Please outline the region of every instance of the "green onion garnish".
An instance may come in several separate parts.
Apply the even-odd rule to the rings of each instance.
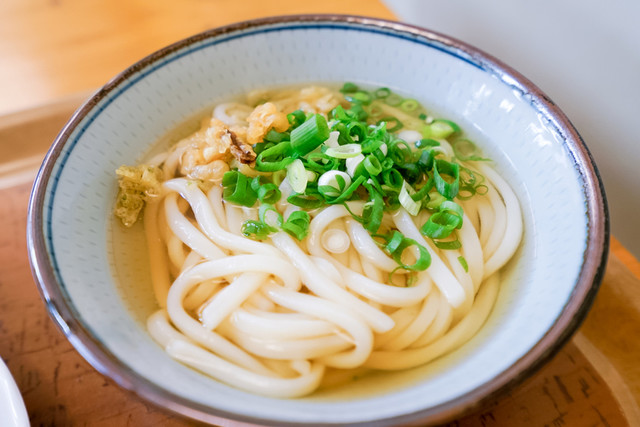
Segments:
[[[415,217],[424,209],[432,214],[420,228],[420,233],[431,239],[436,247],[443,250],[459,249],[461,245],[457,232],[462,226],[464,214],[456,200],[463,200],[488,192],[483,176],[459,162],[485,160],[472,142],[466,139],[457,123],[444,119],[431,120],[422,105],[415,99],[402,97],[385,87],[370,91],[348,82],[340,89],[351,106],[337,106],[328,115],[329,123],[324,116],[297,110],[287,115],[290,127],[284,132],[268,131],[261,142],[253,145],[257,156],[254,170],[264,173],[250,179],[235,169],[222,176],[223,196],[226,201],[244,206],[253,206],[258,202],[258,221],[248,220],[242,226],[243,235],[260,240],[268,238],[269,234],[281,229],[301,241],[307,235],[310,222],[308,211],[334,204],[342,204],[371,235],[382,240],[379,244],[399,264],[397,268],[414,272],[426,269],[432,261],[426,248],[383,223],[384,214],[402,208]],[[285,222],[275,206],[282,196],[279,186],[286,176],[293,192],[287,198],[287,202],[302,209],[291,213]],[[423,138],[410,144],[393,134],[403,128],[419,131]],[[364,200],[362,215],[351,212],[347,201]],[[453,159],[444,158],[444,150],[438,148],[445,139],[454,148]],[[468,266],[464,257],[457,258],[467,272]],[[415,274],[408,274],[407,284],[415,279]],[[415,258],[415,263],[405,261]]]
[[[440,138],[447,138],[452,135],[460,132],[460,127],[455,123],[451,121],[447,120],[438,119],[433,121],[428,127],[428,132],[431,138],[439,139]]]
[[[414,240],[407,238],[401,233],[395,230],[384,247],[398,264],[399,268],[412,271],[422,271],[427,269],[431,262],[431,257],[426,248],[421,245]],[[411,247],[417,247],[419,255],[414,263],[408,265],[403,262],[402,257],[406,249]]]
[[[457,163],[453,163],[440,159],[436,159],[433,167],[435,187],[440,194],[449,199],[453,199],[457,195],[459,188],[459,166]],[[451,178],[451,182],[447,182],[442,176],[443,175],[449,176]]]
[[[355,157],[359,155],[362,151],[362,147],[360,144],[353,143],[349,144],[343,145],[336,147],[330,147],[326,149],[325,154],[330,157],[341,159],[345,159]]]
[[[414,216],[418,214],[420,210],[421,204],[412,199],[412,195],[415,194],[415,190],[405,181],[403,184],[399,194],[399,202],[405,209],[408,213]]]
[[[458,259],[458,260],[462,266],[466,273],[467,272],[468,274],[468,264],[466,260],[463,256],[459,256]]]
[[[249,178],[243,174],[237,171],[228,171],[223,175],[222,184],[224,188],[223,191],[223,198],[227,201],[236,204],[249,207],[253,206],[258,198],[257,194],[251,187]]]
[[[273,231],[271,227],[264,223],[259,221],[247,220],[242,225],[241,231],[244,236],[256,240],[263,240],[267,238],[272,231]]]
[[[308,181],[307,172],[302,161],[300,159],[296,159],[287,166],[287,178],[294,192],[299,193],[304,193],[306,189]]]
[[[305,211],[293,211],[289,216],[282,226],[282,230],[286,231],[286,232],[300,240],[304,239],[308,233],[310,221],[310,215]]]
[[[262,172],[273,172],[284,169],[289,164],[296,158],[288,157],[292,150],[290,141],[283,141],[259,153],[256,159],[256,164],[255,169]]]
[[[326,140],[329,138],[329,130],[326,119],[321,114],[314,114],[303,123],[292,131],[290,137],[292,152],[298,156],[304,156],[319,146]]]

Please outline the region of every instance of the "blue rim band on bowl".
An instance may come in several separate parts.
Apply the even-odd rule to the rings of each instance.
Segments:
[[[152,402],[181,414],[204,420],[217,416],[269,424],[269,420],[244,417],[203,406],[171,393],[146,380],[123,363],[107,348],[95,339],[90,327],[82,322],[64,289],[64,282],[58,268],[54,245],[52,241],[52,210],[58,180],[66,160],[71,154],[79,137],[101,111],[145,75],[185,55],[209,45],[262,32],[317,28],[339,28],[345,30],[376,33],[399,38],[431,47],[458,58],[497,78],[528,101],[563,139],[581,176],[585,195],[589,234],[587,239],[582,270],[567,306],[550,330],[525,356],[510,367],[502,376],[481,389],[473,390],[457,400],[422,411],[383,421],[396,423],[407,422],[423,418],[433,422],[445,421],[461,411],[475,407],[520,382],[556,353],[577,328],[588,311],[603,275],[608,249],[608,217],[604,192],[597,170],[585,145],[569,121],[555,105],[530,82],[513,70],[491,57],[462,43],[420,28],[383,20],[350,16],[315,16],[311,15],[263,19],[236,24],[202,33],[165,48],[140,61],[115,78],[79,109],[57,138],[46,158],[35,182],[29,208],[28,227],[28,241],[33,273],[51,315],[76,348],[96,369],[112,378],[123,387],[134,391]],[[278,425],[297,424],[279,421]]]

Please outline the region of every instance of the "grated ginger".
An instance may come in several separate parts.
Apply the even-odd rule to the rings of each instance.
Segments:
[[[137,221],[145,205],[149,200],[158,196],[161,190],[162,172],[158,167],[145,165],[133,166],[128,166],[124,165],[115,170],[119,180],[119,190],[116,203],[115,214],[121,221],[124,226],[131,227]]]

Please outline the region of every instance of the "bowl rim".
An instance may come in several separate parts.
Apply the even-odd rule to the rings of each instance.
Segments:
[[[318,23],[365,26],[425,39],[460,57],[490,73],[523,95],[538,111],[542,112],[564,142],[583,181],[583,191],[586,201],[587,228],[588,232],[582,267],[574,288],[560,315],[548,330],[530,350],[498,376],[453,400],[415,412],[376,421],[377,426],[421,420],[432,423],[443,423],[476,409],[512,389],[538,370],[556,354],[573,335],[586,316],[603,278],[609,250],[609,215],[603,183],[589,150],[573,125],[556,104],[526,77],[487,53],[462,41],[422,27],[384,19],[353,15],[323,14],[276,16],[244,21],[207,30],[169,45],[143,58],[115,76],[84,103],[72,116],[57,136],[45,157],[33,185],[29,201],[27,220],[27,245],[32,274],[51,318],[79,353],[97,370],[123,387],[157,406],[183,416],[206,422],[219,422],[221,418],[268,425],[297,426],[302,424],[290,421],[262,419],[229,412],[197,403],[168,391],[154,384],[122,363],[77,319],[74,307],[61,290],[49,258],[43,230],[43,215],[44,201],[52,171],[67,141],[77,126],[98,104],[131,76],[174,52],[203,40],[255,28],[286,24],[308,25]],[[372,422],[356,422],[349,425],[370,425]],[[335,425],[321,422],[315,425]]]

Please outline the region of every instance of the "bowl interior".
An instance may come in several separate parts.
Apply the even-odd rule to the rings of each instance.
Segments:
[[[59,292],[74,318],[58,318],[61,325],[79,324],[116,364],[125,368],[120,372],[108,372],[124,385],[139,391],[152,389],[181,402],[175,409],[201,418],[207,412],[267,423],[342,423],[397,419],[409,420],[426,409],[443,406],[486,386],[533,348],[554,323],[570,299],[582,267],[589,233],[588,209],[582,173],[556,122],[520,86],[502,75],[481,56],[474,55],[447,40],[398,26],[341,21],[296,22],[291,20],[207,33],[167,49],[124,73],[104,89],[76,116],[54,146],[41,186],[45,194],[41,207],[43,240],[57,284],[42,284],[54,294]],[[346,81],[385,87],[414,96],[439,116],[455,120],[495,163],[496,169],[510,182],[520,200],[524,214],[525,236],[514,260],[507,266],[498,300],[486,325],[471,341],[458,350],[426,366],[402,372],[373,375],[338,388],[322,391],[298,400],[278,400],[258,396],[228,387],[172,361],[144,330],[144,319],[153,304],[146,272],[146,256],[139,231],[128,237],[113,232],[111,214],[116,191],[114,172],[119,165],[139,162],[167,133],[217,101],[261,87],[326,81],[336,84]],[[102,371],[107,370],[83,337],[76,337],[69,326],[73,344]]]

